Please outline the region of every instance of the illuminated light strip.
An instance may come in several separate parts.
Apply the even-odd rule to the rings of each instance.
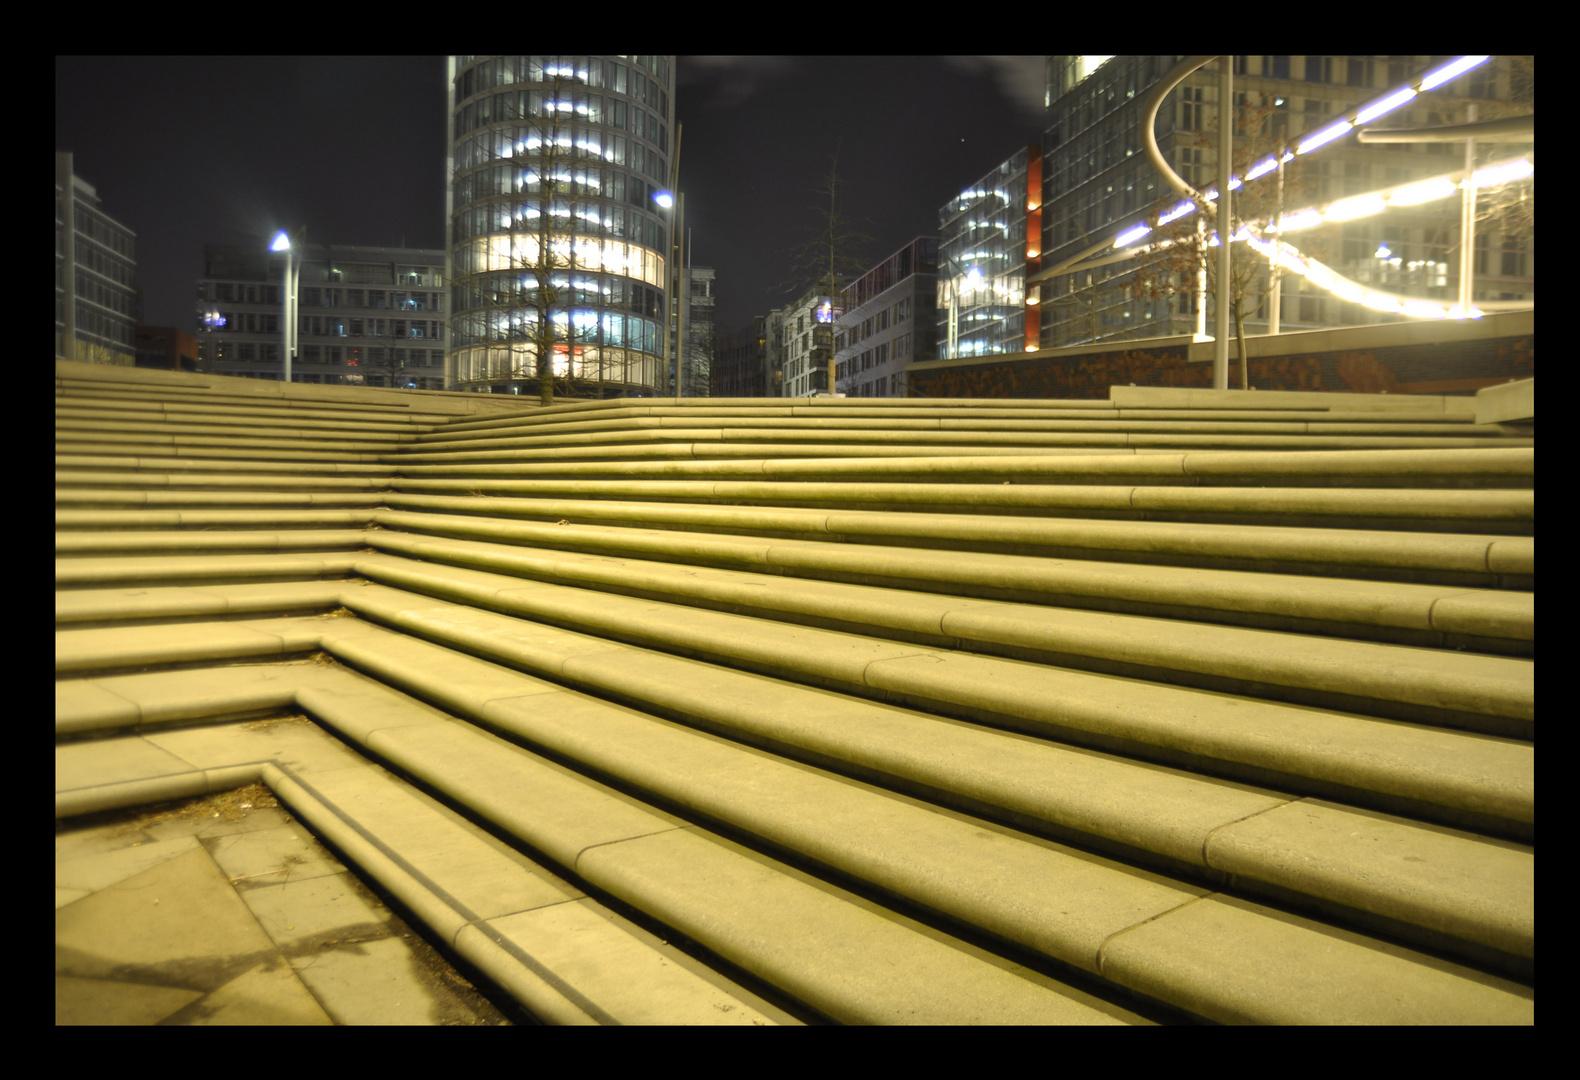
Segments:
[[[1491,58],[1488,56],[1465,56],[1448,64],[1424,77],[1419,88],[1423,92],[1434,88],[1454,78],[1473,67]]]
[[[1268,259],[1271,264],[1282,266],[1305,277],[1314,284],[1341,298],[1375,310],[1417,318],[1448,319],[1481,318],[1484,313],[1473,305],[1468,315],[1456,304],[1447,304],[1426,299],[1401,296],[1367,288],[1335,272],[1325,265],[1304,255],[1288,244],[1278,240],[1268,241],[1247,232],[1244,237],[1248,245]]]
[[[1303,154],[1316,149],[1345,135],[1358,124],[1368,122],[1412,100],[1418,93],[1427,91],[1448,81],[1490,59],[1490,55],[1461,57],[1432,72],[1427,73],[1415,87],[1407,85],[1372,103],[1361,107],[1352,115],[1306,139],[1300,145],[1296,153]],[[1158,221],[1159,226],[1187,215],[1196,206],[1186,201]],[[1245,180],[1254,179],[1266,174],[1273,166],[1264,161],[1248,173]],[[1210,202],[1216,199],[1216,192],[1209,192],[1203,196]],[[1286,153],[1282,160],[1286,162],[1293,160],[1295,154]],[[1236,178],[1231,175],[1230,188],[1236,187]],[[1116,242],[1115,248],[1122,246]]]
[[[1361,110],[1353,120],[1356,125],[1364,124],[1377,117],[1411,100],[1418,94],[1412,87],[1405,87],[1388,97]]]
[[[1327,222],[1348,221],[1363,217],[1374,216],[1387,208],[1387,203],[1380,195],[1370,194],[1348,198],[1332,203],[1322,214],[1323,220]]]
[[[1310,207],[1284,214],[1281,224],[1283,233],[1311,227],[1327,222],[1347,221],[1380,213],[1391,206],[1410,206],[1455,194],[1462,186],[1452,178],[1463,174],[1456,173],[1403,185],[1399,188],[1366,194],[1336,201],[1324,209]],[[1534,166],[1527,157],[1488,165],[1474,174],[1474,184],[1479,189],[1534,176]]]
[[[1276,155],[1269,157],[1248,171],[1244,179],[1248,182],[1257,178],[1278,167],[1279,162]]]
[[[1152,231],[1151,227],[1143,223],[1127,231],[1116,238],[1114,245],[1115,249],[1129,246],[1139,239]]]
[[[1313,284],[1340,298],[1375,310],[1421,319],[1480,319],[1484,313],[1473,305],[1467,317],[1457,303],[1449,304],[1422,298],[1401,296],[1367,288],[1337,273],[1323,263],[1307,256],[1283,241],[1262,239],[1247,226],[1243,226],[1232,242],[1244,241],[1271,263],[1305,277]],[[1164,241],[1134,249],[1131,254],[1141,254],[1173,246],[1176,241]],[[1217,235],[1212,233],[1208,246],[1217,246]]]
[[[1522,158],[1511,162],[1501,163],[1478,170],[1473,174],[1472,185],[1478,189],[1529,177],[1534,174],[1534,167],[1528,159]]]
[[[1297,149],[1296,154],[1304,154],[1341,137],[1353,129],[1353,124],[1348,120],[1342,120],[1303,140]]]
[[[1323,223],[1323,216],[1320,211],[1312,209],[1303,210],[1284,214],[1279,223],[1279,232],[1290,232],[1318,226]]]
[[[1446,178],[1440,177],[1407,185],[1397,189],[1388,196],[1389,206],[1412,206],[1450,196],[1458,190],[1457,184]]]

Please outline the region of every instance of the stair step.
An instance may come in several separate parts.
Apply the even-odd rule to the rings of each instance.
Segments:
[[[1534,491],[1510,490],[1247,488],[1113,485],[941,484],[778,482],[683,480],[498,480],[492,472],[474,475],[468,466],[419,466],[408,470],[392,488],[403,493],[527,498],[630,499],[663,504],[672,502],[943,513],[1046,514],[1059,516],[1205,522],[1294,524],[1318,527],[1411,529],[1421,531],[1485,531],[1530,536],[1534,528]],[[467,479],[441,480],[449,475]]]
[[[1397,646],[1022,604],[963,600],[932,594],[624,559],[613,560],[545,550],[531,551],[468,541],[436,541],[420,546],[423,563],[364,559],[358,569],[402,575],[403,586],[442,597],[451,582],[489,582],[473,566],[498,575],[493,584],[508,591],[521,578],[816,627],[1223,692],[1530,740],[1534,737],[1534,663],[1523,659]],[[71,622],[294,610],[308,597],[325,607],[339,606],[341,586],[329,582],[75,591],[57,595],[56,622]]]
[[[366,532],[361,529],[319,529],[303,528],[292,531],[186,531],[168,532],[156,530],[57,532],[54,546],[58,555],[181,551],[198,554],[212,552],[328,551],[364,548]]]
[[[778,536],[866,544],[923,544],[927,547],[1075,559],[1098,558],[1166,565],[1349,576],[1384,575],[1395,580],[1424,580],[1471,585],[1532,588],[1534,575],[1534,539],[1499,536],[1137,521],[1104,521],[1044,517],[849,510],[599,500],[422,495],[393,491],[385,500],[392,512],[376,515],[383,526],[424,532],[420,517],[398,511],[431,512],[445,529],[461,517],[477,516],[538,523],[542,521],[673,530],[689,529],[740,536]]]
[[[379,550],[408,553],[427,536],[671,562],[1007,600],[1392,641],[1410,645],[1462,645],[1518,653],[1534,647],[1534,593],[1500,590],[1467,591],[1464,587],[1078,559],[1058,560],[1018,555],[975,553],[968,560],[949,550],[749,537],[600,525],[542,524],[473,517],[380,513],[382,529],[369,532],[368,543]]]
[[[1070,448],[1034,454],[1004,447],[1002,454],[979,448],[969,456],[941,446],[931,455],[907,457],[911,447],[892,444],[844,454],[822,446],[810,457],[804,447],[737,447],[738,460],[687,461],[691,453],[685,445],[645,447],[638,460],[591,460],[596,455],[614,459],[631,452],[612,448],[576,451],[590,460],[556,462],[562,451],[497,451],[517,458],[492,470],[495,475],[527,479],[573,477],[758,480],[839,482],[1101,484],[1136,483],[1223,487],[1436,487],[1533,488],[1534,452],[1528,449],[1458,449],[1451,452],[1416,450],[1269,452],[1134,450],[1117,452],[1107,448]],[[406,450],[396,459],[404,475],[414,466],[488,461],[486,455],[418,453]],[[706,449],[722,457],[730,448]]]
[[[420,590],[437,576],[430,571],[368,562],[361,569],[394,589],[364,588],[342,594],[345,605],[362,617],[515,665],[537,663],[533,646],[511,644],[524,634],[518,619],[531,619],[540,641],[564,641],[563,648],[584,652],[590,641],[607,650],[606,639],[867,698],[1259,784],[1518,835],[1534,821],[1533,747],[1517,740],[1406,724],[946,650],[933,650],[874,638],[609,595],[588,606],[583,590],[531,582],[504,585],[496,576],[451,572],[444,601],[415,599],[405,588]],[[498,641],[483,641],[475,625],[493,626]],[[548,654],[551,672],[564,662],[557,645]],[[572,636],[560,639],[550,627],[564,627]],[[476,612],[469,604],[489,607],[500,614]]]
[[[705,830],[380,686],[342,681],[301,690],[302,706],[364,751],[397,767],[436,794],[501,828],[564,871],[692,940],[819,1014],[846,1023],[1114,1023],[1135,1015],[1010,963],[994,962],[945,934],[919,932],[904,918],[710,834]],[[496,925],[468,934],[453,900],[446,911],[419,895],[414,909],[460,939],[482,934],[551,948],[566,971],[557,991],[578,990],[580,1010],[603,1023],[615,1018],[601,1002],[623,1003],[626,1012],[665,1007],[666,1002],[638,992],[643,978],[680,986],[692,1000],[669,1001],[668,1008],[720,1004],[717,990],[633,954],[629,943],[604,941],[625,955],[595,954],[575,963],[578,939],[608,931],[573,912],[552,912],[559,918],[522,917],[531,908],[479,880],[481,867],[470,870],[461,896],[503,910]],[[189,729],[145,736],[143,741],[202,769],[235,756],[235,748],[207,732]],[[376,805],[358,813],[352,822],[374,830],[399,825],[398,810]],[[312,786],[352,770],[342,768],[301,773]],[[427,858],[454,859],[456,850],[439,846]],[[551,1006],[546,1020],[576,1019]],[[366,728],[373,713],[385,722],[374,731]],[[554,902],[539,886],[536,906]],[[614,965],[639,960],[629,973]],[[282,784],[284,798],[300,793]]]
[[[738,399],[574,401],[546,408],[488,396],[329,388],[57,364],[57,815],[208,791],[265,777],[462,953],[549,1020],[665,1023],[659,985],[603,976],[577,941],[607,942],[611,966],[695,976],[699,1018],[866,1022],[1534,1022],[1534,429],[1477,424],[1473,398],[1113,388],[1108,400]],[[485,911],[492,871],[465,876],[471,858],[560,887],[555,900]],[[426,890],[455,848],[455,889]]]
[[[947,919],[1093,975],[1104,975],[1099,954],[1116,935],[1210,895],[1200,889],[1014,832],[909,801],[622,708],[350,620],[328,620],[325,648],[408,691],[491,727],[643,798],[712,821],[888,894],[901,896]],[[299,695],[298,704],[361,745],[511,831],[558,862],[606,888],[609,884],[588,874],[588,847],[611,842],[596,833],[608,813],[577,812],[576,797],[519,774],[519,758],[500,754],[497,741],[436,719],[364,708],[337,715],[316,690]],[[1498,871],[1503,884],[1522,858],[1518,850],[1487,844],[1455,847],[1436,833],[1412,840],[1374,820],[1364,824],[1384,849],[1422,851],[1438,861],[1440,885],[1475,880],[1454,857]],[[1241,910],[1237,932],[1277,948],[1296,969],[1321,964],[1332,943],[1319,928],[1296,934],[1258,904]],[[1316,815],[1318,832],[1353,829],[1342,808],[1314,808],[1291,818],[1296,833]],[[1381,981],[1426,979],[1428,999],[1443,992],[1414,960],[1380,976]],[[1363,860],[1355,879],[1386,872],[1373,862],[1376,846],[1350,844],[1350,856]],[[1242,840],[1231,831],[1224,845],[1244,859],[1260,837]],[[1522,1007],[1491,994],[1483,1004],[1509,1013]],[[492,791],[511,792],[508,807],[490,808]],[[528,814],[522,803],[529,790],[538,810]]]

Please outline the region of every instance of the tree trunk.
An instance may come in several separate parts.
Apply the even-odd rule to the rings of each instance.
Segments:
[[[1232,310],[1236,332],[1242,389],[1249,390],[1247,353],[1243,327],[1243,314],[1241,302],[1237,297],[1232,303]]]

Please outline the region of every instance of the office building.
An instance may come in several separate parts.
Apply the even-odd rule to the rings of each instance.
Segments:
[[[684,307],[682,326],[686,345],[682,356],[681,397],[705,397],[711,394],[711,371],[715,347],[715,297],[714,293],[715,271],[712,267],[687,266],[684,272],[686,284],[682,292]]]
[[[137,304],[135,289],[135,233],[104,212],[94,186],[75,175],[71,152],[55,152],[56,303],[56,358],[121,366],[134,365]]]
[[[952,359],[1021,351],[1029,345],[1037,345],[1037,311],[1028,302],[1026,277],[1040,266],[1036,242],[1028,246],[1028,236],[1040,240],[1041,157],[1037,146],[1025,146],[939,210],[937,324],[938,357]]]
[[[1146,158],[1142,140],[1143,100],[1178,59],[1171,56],[1052,56],[1048,65],[1041,250],[1044,267],[1054,270],[1181,201]],[[1368,288],[1446,305],[1457,297],[1459,202],[1456,194],[1363,218],[1287,230],[1284,239],[1354,283],[1347,298],[1298,275],[1282,275],[1278,327],[1284,331],[1397,320],[1406,316],[1370,308],[1358,298]],[[1322,129],[1358,107],[1381,99],[1455,58],[1426,56],[1235,56],[1233,89],[1237,126],[1237,169]],[[1027,301],[1038,300],[1042,348],[1211,331],[1191,274],[1148,271],[1149,258],[1133,257],[1032,279]],[[1328,206],[1342,199],[1381,193],[1464,169],[1464,143],[1361,144],[1350,134],[1294,159],[1284,168],[1285,198],[1275,199],[1276,171],[1251,180],[1234,197],[1250,216]],[[1481,105],[1480,120],[1532,109],[1534,84],[1521,57],[1495,57],[1372,121],[1377,126],[1420,127],[1465,122],[1470,105]],[[1161,152],[1183,178],[1200,189],[1215,183],[1218,81],[1215,64],[1190,76],[1164,100],[1154,128]],[[1477,226],[1475,303],[1486,311],[1534,303],[1534,240],[1504,222]],[[1260,267],[1243,292],[1247,334],[1270,330],[1271,292],[1266,260],[1239,244],[1234,254]],[[1518,157],[1527,147],[1503,143],[1481,146],[1479,163]]]
[[[135,329],[135,367],[194,372],[199,371],[199,349],[197,339],[178,328],[138,325]]]
[[[771,397],[768,387],[769,381],[768,315],[753,316],[746,326],[717,336],[711,373],[711,395],[717,397]]]
[[[937,290],[938,244],[934,237],[918,237],[845,288],[842,294],[842,313],[837,319],[835,331],[836,390],[852,397],[907,396],[906,368],[912,363],[936,359],[935,295]]]
[[[674,240],[667,202],[659,198],[670,187],[674,60],[666,56],[453,56],[448,67],[447,255],[453,330],[446,359],[446,386],[457,390],[537,392],[542,366],[565,391],[580,396],[638,395],[670,390],[663,338],[673,268],[667,256]]]
[[[296,244],[291,259],[297,282],[297,352],[291,363],[293,382],[443,389],[447,313],[442,271],[444,252],[428,249],[311,245]],[[262,242],[255,246],[205,245],[205,275],[199,282],[199,332],[203,369],[218,374],[277,380],[283,377],[282,289],[286,270],[286,253],[268,251]]]
[[[831,391],[829,377],[834,351],[834,326],[839,313],[835,306],[838,300],[815,286],[784,307],[771,312],[769,317],[772,334],[774,370],[780,379],[779,392],[783,397],[806,397]]]

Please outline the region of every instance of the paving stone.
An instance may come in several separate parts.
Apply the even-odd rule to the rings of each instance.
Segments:
[[[252,968],[166,1019],[166,1024],[190,1026],[328,1026],[334,1022],[304,984],[294,969],[281,958]]]
[[[397,937],[329,947],[309,955],[292,957],[295,973],[315,994],[338,1025],[401,1025],[476,1024],[479,1016],[446,987],[425,979],[409,946]]]
[[[310,838],[300,826],[286,825],[273,828],[237,832],[207,840],[204,845],[215,861],[233,882],[242,879],[265,885],[280,882],[292,882],[344,872],[346,868]]]
[[[81,978],[57,975],[55,981],[55,1021],[58,1026],[76,1026],[149,1025],[158,1023],[203,996],[200,991],[181,988],[94,978]]]
[[[164,974],[166,981],[207,991],[274,950],[272,944],[206,852],[194,845],[191,849],[56,911],[56,974],[99,978],[126,971],[147,970]]]
[[[74,858],[55,858],[56,888],[94,892],[107,888],[156,866],[163,861],[186,854],[198,846],[195,838],[189,836],[161,842],[136,844],[116,850],[81,855]]]
[[[294,875],[280,875],[288,879],[279,884],[268,884],[261,878],[238,894],[271,939],[289,952],[303,945],[317,946],[323,941],[342,936],[376,940],[388,934],[388,911],[370,904],[345,873],[316,876],[294,881]]]

